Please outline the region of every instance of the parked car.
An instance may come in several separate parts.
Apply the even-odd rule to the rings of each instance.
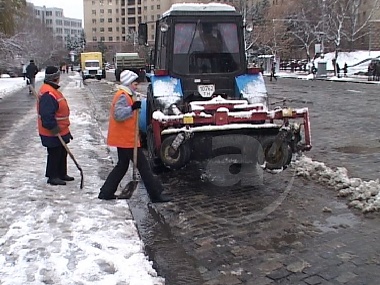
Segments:
[[[6,68],[0,68],[0,74],[7,74],[11,77],[21,77],[23,76],[22,72],[22,68],[14,67],[10,67]]]

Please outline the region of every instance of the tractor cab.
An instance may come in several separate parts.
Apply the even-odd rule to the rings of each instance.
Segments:
[[[272,169],[286,167],[290,162],[291,154],[300,150],[307,150],[311,148],[307,107],[300,110],[285,109],[269,110],[267,92],[263,76],[259,68],[248,68],[246,55],[244,34],[251,29],[244,24],[243,17],[230,5],[217,3],[199,4],[182,3],[173,5],[156,23],[155,42],[151,55],[152,72],[150,74],[146,101],[143,105],[140,118],[144,119],[140,127],[144,137],[152,167],[162,165],[171,169],[179,169],[192,160],[203,160],[214,156],[213,143],[217,140],[228,141],[231,136],[236,140],[241,139],[250,145],[249,138],[253,138],[262,144],[263,152],[267,161],[267,167]],[[147,45],[147,24],[143,23],[139,25],[139,43]],[[301,142],[300,124],[305,125],[305,143]],[[298,120],[302,122],[293,125],[289,120]]]

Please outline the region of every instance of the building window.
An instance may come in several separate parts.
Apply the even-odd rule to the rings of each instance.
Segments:
[[[97,41],[97,37],[95,36],[91,39],[95,42]]]
[[[116,30],[118,33],[119,31],[119,27],[117,25]]]
[[[112,27],[108,27],[108,32],[112,32],[113,31]]]
[[[132,18],[128,18],[128,23],[129,25],[137,23],[136,22],[136,21],[134,17]]]
[[[151,38],[151,40],[154,40],[154,35],[152,33]]]
[[[104,27],[100,27],[100,32],[104,32]]]
[[[116,41],[120,41],[120,37],[118,35],[116,38]]]
[[[104,9],[100,9],[100,14],[104,14]]]
[[[118,23],[119,22],[119,18],[116,18],[116,22]]]
[[[92,32],[95,33],[97,32],[97,28],[95,26],[93,29],[92,27]]]
[[[108,18],[108,23],[112,23],[112,18]]]
[[[151,5],[151,11],[154,10],[154,5]]]
[[[102,5],[104,5],[104,1],[103,0],[99,0],[99,4]]]
[[[112,42],[113,41],[113,37],[112,36],[108,38],[109,42]]]
[[[92,23],[95,24],[96,24],[97,20],[96,22],[96,19],[92,19]]]
[[[95,1],[93,0],[92,3],[92,5],[95,5]]]
[[[117,15],[119,13],[119,9],[117,9],[115,11]]]
[[[128,0],[128,5],[135,5],[135,0]]]
[[[105,37],[103,35],[101,38],[100,36],[100,41],[103,42],[105,41]]]
[[[108,5],[112,5],[112,0],[108,0]]]
[[[100,23],[104,23],[104,18],[100,18]]]
[[[156,17],[157,20],[160,19],[160,14],[157,14],[156,16],[157,18]]]
[[[151,15],[151,20],[154,21],[155,19],[154,20],[154,15]]]
[[[92,15],[96,15],[96,10],[92,10]]]
[[[155,6],[157,7],[157,10],[160,10],[160,5]]]
[[[135,13],[135,8],[128,8],[128,15],[134,15]]]
[[[108,9],[108,14],[112,14],[112,9]]]
[[[147,6],[144,6],[143,10],[146,11],[147,11]]]

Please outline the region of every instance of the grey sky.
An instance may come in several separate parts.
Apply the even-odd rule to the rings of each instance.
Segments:
[[[45,6],[50,8],[55,7],[64,9],[64,16],[67,17],[81,19],[83,20],[83,1],[81,0],[28,0],[26,1],[35,4],[33,5],[40,6]]]

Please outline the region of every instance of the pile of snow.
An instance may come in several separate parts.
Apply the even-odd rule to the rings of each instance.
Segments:
[[[338,197],[345,197],[349,199],[348,205],[358,209],[365,213],[377,211],[380,211],[380,188],[379,179],[375,180],[365,181],[359,178],[349,178],[347,169],[343,167],[339,167],[334,170],[325,165],[324,163],[315,161],[305,156],[301,156],[299,160],[295,161],[292,165],[295,169],[298,176],[301,176],[306,178],[328,186],[338,191]]]

